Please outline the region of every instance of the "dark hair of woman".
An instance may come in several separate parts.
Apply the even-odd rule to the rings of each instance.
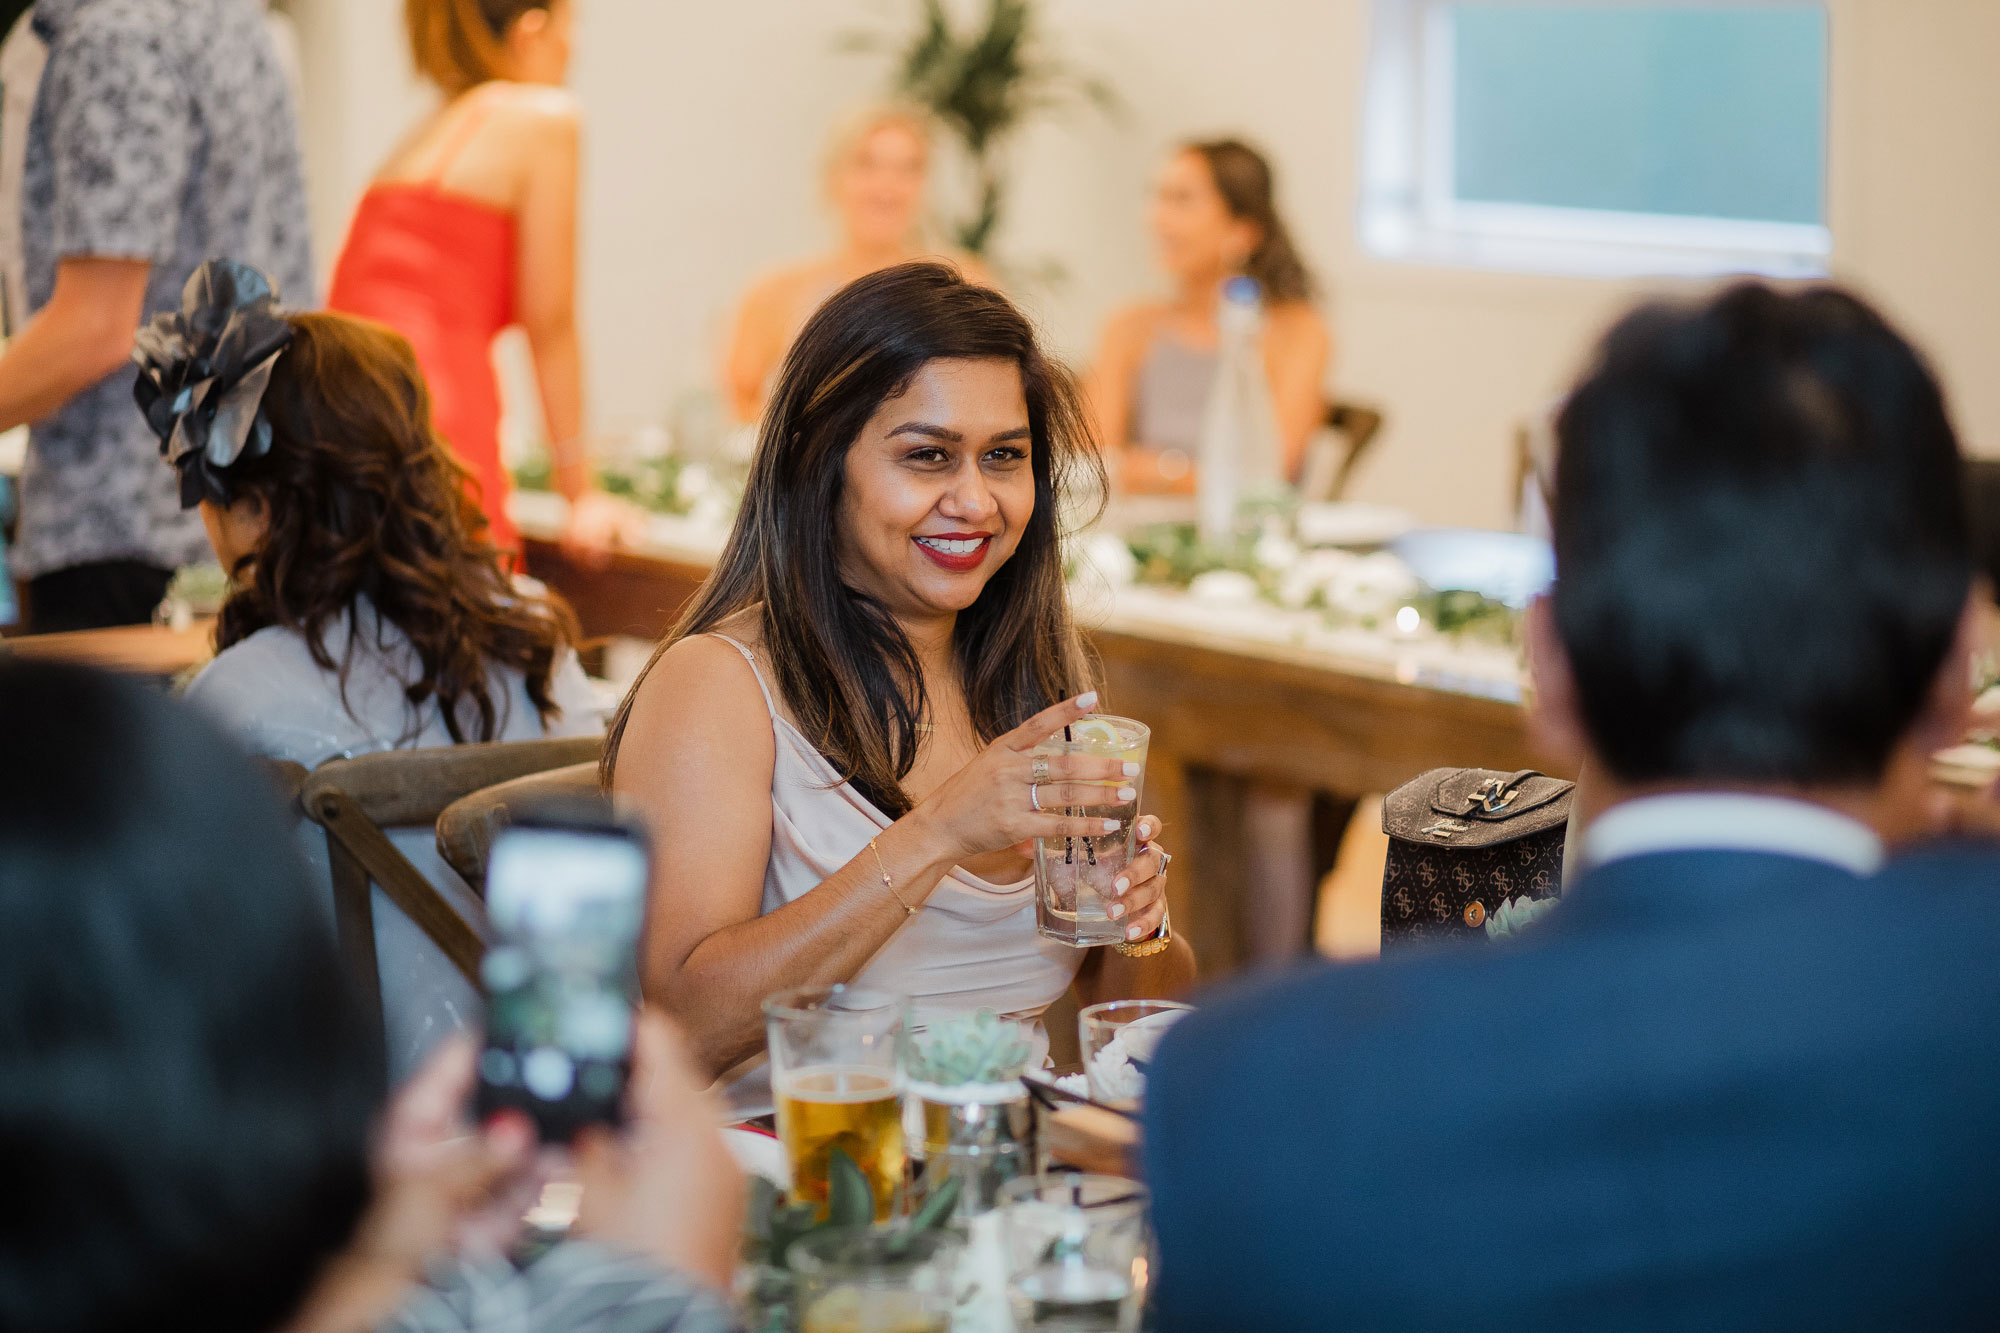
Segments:
[[[797,726],[847,781],[893,819],[913,805],[901,785],[915,761],[919,725],[929,713],[918,659],[902,630],[880,604],[843,582],[838,571],[838,520],[847,453],[880,404],[904,390],[924,365],[939,359],[998,359],[1018,366],[1028,409],[1036,505],[1016,551],[955,622],[955,654],[971,719],[983,744],[1086,686],[1087,664],[1067,606],[1062,553],[1063,524],[1080,517],[1077,491],[1101,501],[1105,475],[1073,379],[1043,354],[1028,321],[1000,294],[968,282],[947,265],[919,262],[892,267],[851,283],[819,309],[792,344],[762,426],[742,509],[716,570],[659,648],[713,630],[745,607],[760,606],[763,642]],[[601,774],[609,786],[637,682],[608,733]]]
[[[1185,148],[1203,158],[1231,216],[1257,225],[1263,239],[1245,263],[1244,272],[1261,285],[1267,303],[1309,300],[1315,292],[1315,281],[1298,253],[1276,206],[1274,174],[1263,154],[1238,139],[1190,142]]]
[[[576,639],[573,618],[560,601],[522,596],[503,569],[498,551],[484,540],[485,520],[467,488],[468,473],[431,429],[430,398],[408,341],[385,328],[342,315],[289,315],[295,336],[275,365],[261,408],[272,429],[272,447],[217,473],[231,503],[249,496],[261,504],[269,525],[244,582],[222,607],[217,634],[218,652],[273,624],[301,633],[319,667],[346,675],[348,662],[335,663],[323,640],[329,623],[344,615],[358,632],[356,599],[365,594],[382,617],[402,631],[417,654],[423,674],[405,690],[413,709],[435,700],[453,741],[491,740],[502,724],[490,684],[494,666],[520,670],[530,699],[545,721],[557,713],[549,682],[561,649]]]
[[[121,1327],[264,1333],[293,1315],[328,1259],[347,1245],[370,1198],[371,1126],[385,1095],[381,1034],[351,994],[277,797],[211,723],[154,688],[75,668],[0,662],[0,734],[8,738],[0,782],[0,1092],[0,1328],[76,1333]]]
[[[406,0],[405,23],[418,71],[452,95],[499,77],[503,37],[517,18],[533,10],[550,8],[550,0]]]

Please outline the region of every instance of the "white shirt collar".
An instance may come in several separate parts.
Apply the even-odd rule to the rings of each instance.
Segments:
[[[1880,838],[1862,822],[1825,806],[1787,797],[1727,792],[1689,792],[1639,798],[1624,802],[1599,815],[1585,831],[1581,847],[1582,866],[1587,870],[1624,858],[1667,852],[1726,851],[1767,853],[1825,863],[1864,877],[1881,868],[1886,855]]]

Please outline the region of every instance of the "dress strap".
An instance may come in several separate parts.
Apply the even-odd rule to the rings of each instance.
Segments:
[[[748,646],[729,636],[718,633],[711,633],[708,637],[713,637],[731,645],[742,655],[748,664],[766,702],[768,710],[775,719],[778,715],[772,694],[758,666],[755,654]]]
[[[490,108],[485,104],[490,100],[475,93],[476,105],[462,113],[459,121],[445,141],[443,151],[425,176],[424,185],[436,189],[488,117]]]

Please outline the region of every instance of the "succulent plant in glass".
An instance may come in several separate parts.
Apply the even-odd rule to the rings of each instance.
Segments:
[[[912,1034],[905,1072],[912,1081],[942,1087],[956,1087],[968,1084],[1004,1084],[1017,1080],[1033,1053],[1033,1044],[1023,1023],[1002,1018],[989,1009],[939,1020]]]
[[[963,1219],[989,1209],[1000,1185],[1031,1168],[1032,1113],[1021,1076],[1036,1050],[1029,1025],[984,1010],[906,1028],[902,1061],[906,1084],[922,1122],[922,1134],[913,1147],[925,1164],[919,1188],[935,1189],[949,1179],[962,1185],[958,1211]]]

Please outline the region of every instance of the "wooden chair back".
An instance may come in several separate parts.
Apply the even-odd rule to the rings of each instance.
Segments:
[[[329,761],[305,776],[297,798],[302,812],[326,831],[332,883],[337,940],[344,963],[379,1022],[381,1014],[381,989],[373,920],[371,885],[378,885],[468,979],[476,982],[484,945],[479,933],[395,846],[385,830],[392,827],[433,824],[448,805],[471,792],[532,773],[586,762],[594,764],[602,738],[582,737],[399,750]]]
[[[467,795],[447,806],[437,819],[437,844],[441,857],[477,892],[483,893],[489,855],[495,839],[524,813],[538,809],[558,810],[597,805],[608,811],[609,801],[602,793],[595,759],[502,782]]]
[[[1320,436],[1309,447],[1300,484],[1301,498],[1308,501],[1331,501],[1343,498],[1361,461],[1381,431],[1385,419],[1380,409],[1356,402],[1338,401],[1329,406],[1325,424],[1332,437]]]

